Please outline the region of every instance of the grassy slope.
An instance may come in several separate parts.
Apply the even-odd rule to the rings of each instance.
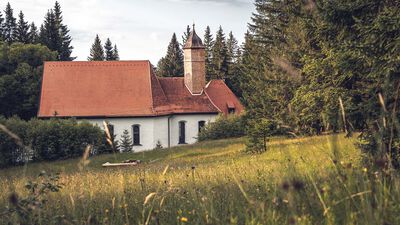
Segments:
[[[60,193],[51,194],[49,202],[42,213],[41,218],[46,223],[67,223],[85,224],[89,220],[95,223],[122,224],[145,224],[147,220],[151,224],[170,224],[181,223],[182,218],[188,218],[190,224],[274,224],[278,223],[285,224],[295,220],[301,224],[317,223],[340,224],[357,222],[376,224],[386,221],[395,224],[400,219],[393,215],[400,212],[395,202],[400,200],[399,191],[392,191],[400,186],[396,181],[394,187],[383,184],[377,186],[360,167],[360,152],[354,147],[354,139],[346,139],[342,135],[292,139],[272,139],[268,152],[260,155],[249,155],[242,152],[244,145],[241,139],[215,141],[165,150],[132,154],[102,155],[89,160],[89,164],[83,166],[79,159],[51,163],[31,164],[24,168],[16,168],[0,171],[0,205],[8,205],[7,200],[9,193],[14,191],[23,195],[23,185],[42,170],[50,172],[61,172],[62,182],[65,186]],[[131,158],[144,160],[143,164],[137,167],[112,169],[105,169],[100,166],[105,162],[116,162]],[[145,197],[152,192],[158,193],[147,204],[143,205]],[[372,184],[378,195],[371,196]],[[17,216],[2,219],[16,221]],[[56,215],[66,219],[54,219]],[[167,166],[167,172],[162,174]]]

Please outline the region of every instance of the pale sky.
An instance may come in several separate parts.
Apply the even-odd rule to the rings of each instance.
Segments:
[[[165,55],[167,47],[173,33],[176,32],[180,41],[187,25],[196,24],[196,32],[203,38],[205,27],[209,24],[214,35],[220,24],[227,34],[232,30],[235,37],[242,43],[247,29],[247,25],[254,10],[253,0],[113,0],[59,0],[63,11],[64,22],[71,31],[73,49],[73,56],[78,56],[77,60],[86,60],[96,34],[99,34],[103,44],[108,36],[118,47],[121,60],[150,60],[153,64],[157,64],[158,60]],[[55,0],[9,0],[14,12],[16,18],[20,10],[24,12],[26,19],[30,22],[34,21],[38,27],[42,24],[44,16],[49,8],[53,8]],[[6,1],[2,1],[1,7],[4,11]]]

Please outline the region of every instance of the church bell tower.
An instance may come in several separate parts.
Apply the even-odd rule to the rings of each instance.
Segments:
[[[193,24],[193,28],[183,48],[184,54],[184,81],[186,86],[192,95],[196,95],[201,94],[205,86],[205,47],[202,42],[202,41],[195,31],[195,27]]]

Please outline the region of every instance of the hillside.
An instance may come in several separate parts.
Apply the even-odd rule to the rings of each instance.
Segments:
[[[355,139],[347,139],[340,135],[292,139],[274,138],[270,143],[268,152],[260,155],[249,155],[243,152],[244,145],[242,139],[222,140],[158,151],[130,154],[104,155],[89,159],[84,164],[82,159],[28,165],[24,167],[7,169],[0,171],[0,199],[1,211],[9,204],[8,199],[13,190],[20,195],[25,195],[24,186],[29,180],[33,180],[40,171],[45,170],[49,173],[60,172],[60,181],[63,185],[62,191],[50,194],[42,210],[35,209],[29,215],[48,224],[98,224],[174,224],[178,223],[199,224],[264,224],[287,223],[296,221],[300,224],[319,223],[350,223],[355,221],[374,224],[383,219],[394,222],[399,220],[393,215],[400,210],[394,203],[400,199],[397,181],[393,187],[387,187],[383,184],[374,186],[377,192],[388,193],[393,189],[392,197],[387,199],[386,206],[380,206],[382,199],[371,197],[371,181],[368,177],[369,173],[366,168],[359,168],[360,153],[354,145]],[[144,162],[138,167],[112,169],[105,169],[100,166],[105,162],[117,162],[126,159],[140,159]],[[0,217],[1,225],[7,221],[17,221],[17,217],[15,213],[11,216]],[[377,201],[378,206],[371,206],[371,200]],[[386,210],[394,214],[384,214],[379,210]]]

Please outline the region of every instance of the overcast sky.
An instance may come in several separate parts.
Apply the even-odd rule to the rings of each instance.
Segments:
[[[186,26],[195,22],[197,33],[203,37],[205,26],[210,25],[212,32],[216,32],[220,24],[227,35],[231,30],[241,44],[247,28],[247,24],[250,20],[251,14],[254,10],[253,0],[59,0],[63,11],[64,22],[70,29],[74,47],[73,56],[77,56],[79,60],[86,60],[92,43],[96,34],[99,34],[103,44],[108,36],[112,42],[117,44],[119,51],[122,60],[149,59],[154,65],[166,53],[166,49],[173,32],[176,32],[180,40]],[[44,16],[48,9],[53,7],[55,0],[9,0],[16,18],[21,9],[24,13],[26,18],[29,22],[34,21],[38,27],[42,23]]]

